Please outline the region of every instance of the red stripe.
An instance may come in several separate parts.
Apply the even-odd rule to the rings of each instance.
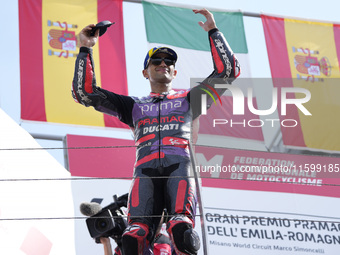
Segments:
[[[175,211],[177,213],[182,213],[184,209],[184,202],[186,194],[187,182],[185,180],[181,180],[178,185],[176,200]]]
[[[133,207],[137,207],[139,204],[139,183],[140,179],[135,179],[134,182],[131,194],[131,204]]]
[[[286,40],[285,27],[285,22],[283,18],[280,18],[261,15],[263,25],[269,60],[274,86],[279,88],[286,87],[294,87],[291,73]],[[282,135],[284,144],[294,146],[306,147],[303,136],[301,125],[299,125],[293,128],[281,126]],[[292,119],[297,120],[300,124],[298,109],[294,106],[289,106],[287,109],[287,116],[280,116],[280,119]],[[279,113],[281,111],[281,104],[279,101],[278,106]]]
[[[143,137],[138,140],[135,145],[137,146],[141,144],[141,143],[151,139],[155,138],[155,134],[150,134],[148,135]]]
[[[218,98],[222,106],[222,102],[220,97],[216,90],[211,86],[207,84],[203,84],[206,86],[214,92],[214,93]]]
[[[42,37],[42,0],[19,0],[19,25],[20,59],[21,98],[21,119],[39,121],[46,121],[43,74]]]
[[[290,69],[286,40],[285,30],[284,25],[284,19],[280,18],[261,15],[264,31],[267,48],[269,61],[271,69],[272,77],[275,78],[290,78],[292,77]]]
[[[214,60],[218,73],[219,73],[223,72],[224,68],[223,62],[222,61],[219,56],[217,52],[217,50],[214,43],[213,44],[212,38],[210,38],[212,54]]]
[[[148,155],[136,162],[135,167],[136,167],[142,164],[152,160],[155,159],[160,158],[164,158],[165,154],[162,152],[160,152],[160,154],[158,152]]]
[[[88,93],[92,93],[93,91],[92,85],[93,75],[93,71],[91,62],[89,54],[87,57],[86,64],[86,68],[85,85],[85,91]]]
[[[122,0],[109,1],[105,0],[98,0],[98,21],[108,20],[116,23],[107,30],[104,36],[100,37],[99,44],[100,67],[101,83],[101,87],[119,94],[126,95],[128,94],[127,82],[124,39]],[[114,127],[129,128],[128,126],[120,122],[117,118],[113,118],[107,115],[104,115],[105,126]]]
[[[340,71],[340,24],[334,24],[333,27],[334,34],[334,38],[335,42],[337,55],[339,71]]]

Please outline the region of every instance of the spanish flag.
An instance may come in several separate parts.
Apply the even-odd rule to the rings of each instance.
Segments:
[[[78,35],[83,27],[105,20],[115,22],[99,40],[94,49],[95,71],[98,85],[105,89],[111,90],[119,94],[128,94],[127,85],[123,25],[122,0],[19,0],[20,63],[21,87],[21,119],[25,120],[69,124],[110,127],[128,127],[114,118],[84,107],[74,102],[71,93],[71,87],[74,71],[74,65],[79,49]]]
[[[340,99],[340,72],[339,68],[340,50],[340,25],[336,24],[313,21],[282,18],[263,15],[262,18],[269,60],[274,86],[278,88],[287,87],[293,87],[304,88],[310,92],[311,99],[303,105],[312,115],[306,115],[296,107],[292,105],[287,106],[287,115],[279,114],[282,121],[286,119],[295,120],[297,125],[294,127],[287,127],[281,126],[284,145],[292,147],[300,147],[328,151],[340,151]],[[300,92],[290,96],[297,98],[303,97]]]

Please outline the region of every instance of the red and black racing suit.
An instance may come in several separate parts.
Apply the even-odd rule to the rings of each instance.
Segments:
[[[204,82],[190,90],[177,92],[173,91],[161,94],[152,93],[148,96],[140,98],[116,94],[112,92],[97,87],[93,66],[92,49],[82,47],[76,61],[72,92],[74,99],[85,106],[92,106],[99,111],[119,118],[122,122],[127,124],[133,130],[135,142],[137,149],[133,183],[131,188],[129,200],[129,223],[136,222],[146,224],[153,229],[155,224],[151,218],[144,218],[150,215],[161,215],[163,208],[167,208],[169,215],[186,214],[193,222],[196,204],[194,179],[188,178],[190,167],[190,156],[188,145],[191,138],[192,123],[200,115],[201,109],[200,102],[201,94],[205,92],[199,88],[208,88],[203,84],[209,84],[213,88],[214,84],[229,83],[239,75],[240,71],[238,62],[223,35],[218,29],[212,29],[209,33],[209,39],[214,66],[214,71]],[[217,93],[221,95],[226,89],[216,89]],[[208,105],[212,104],[212,99],[208,97]]]

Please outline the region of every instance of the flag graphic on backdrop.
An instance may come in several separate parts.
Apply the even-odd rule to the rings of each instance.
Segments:
[[[295,119],[298,124],[295,128],[281,127],[284,144],[288,146],[306,147],[315,149],[340,151],[340,137],[339,133],[340,123],[338,116],[340,113],[340,106],[339,102],[340,88],[339,84],[340,78],[339,64],[340,54],[340,24],[335,24],[275,17],[263,15],[262,18],[269,59],[274,86],[278,88],[285,87],[297,87],[309,90],[311,94],[311,99],[303,105],[313,116],[309,116],[305,115],[295,107],[287,107],[287,116],[280,115],[280,119]],[[292,96],[299,97],[301,95],[297,94]]]
[[[70,124],[113,127],[128,127],[117,119],[100,113],[93,110],[89,110],[74,102],[70,92],[73,76],[75,59],[79,50],[78,35],[83,27],[91,23],[95,24],[104,20],[109,20],[115,23],[99,41],[94,48],[94,62],[97,80],[97,84],[108,90],[113,90],[113,83],[115,92],[122,94],[127,94],[127,85],[124,42],[122,4],[122,0],[19,0],[20,63],[21,74],[21,119],[26,120]]]
[[[143,1],[143,6],[147,38],[150,48],[161,45],[170,47],[175,50],[178,55],[178,60],[175,67],[179,71],[172,85],[174,89],[186,89],[190,88],[190,78],[204,78],[210,75],[213,70],[213,65],[207,33],[197,23],[205,19],[202,15],[194,14],[191,8],[185,8]],[[219,135],[263,141],[263,136],[261,128],[251,128],[248,126],[237,125],[237,127],[231,128],[227,126],[216,128],[212,127],[212,119],[234,119],[234,121],[240,123],[244,121],[238,116],[233,116],[231,110],[232,100],[231,96],[221,96],[223,110],[220,105],[213,105],[209,111],[208,114],[200,117],[200,134]],[[248,50],[244,30],[243,17],[242,13],[236,12],[212,11],[219,30],[223,32],[228,42],[241,64],[241,76],[237,79],[250,78],[250,72],[248,56]],[[249,112],[246,112],[242,119],[258,119],[258,116],[253,115]],[[243,87],[243,91],[247,92],[247,87]],[[256,99],[253,97],[254,105],[256,105]],[[246,85],[251,87],[251,81]]]

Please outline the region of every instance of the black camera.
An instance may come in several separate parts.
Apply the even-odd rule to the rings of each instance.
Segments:
[[[120,242],[121,237],[123,233],[127,226],[126,215],[121,209],[121,207],[127,207],[128,194],[127,193],[117,198],[116,194],[113,196],[114,202],[105,207],[98,213],[86,219],[86,223],[91,237],[96,239],[102,237],[112,237],[117,243]]]

